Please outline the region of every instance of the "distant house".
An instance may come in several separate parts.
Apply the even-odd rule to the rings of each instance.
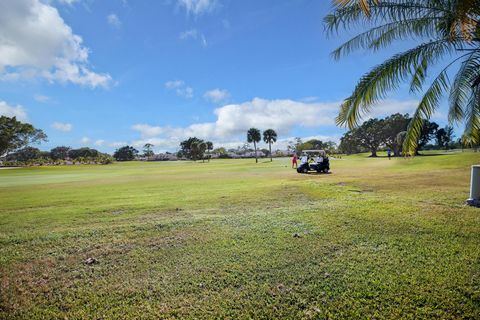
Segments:
[[[149,159],[149,160],[154,161],[174,161],[178,160],[178,157],[176,155],[169,153],[158,153],[160,154],[156,154]]]
[[[287,150],[275,150],[277,151],[273,152],[273,156],[276,157],[288,157],[293,155],[293,151]]]
[[[244,158],[253,158],[257,155],[257,157],[265,157],[266,155],[263,151],[259,150],[258,150],[256,155],[254,151],[250,152],[246,152],[241,156]]]

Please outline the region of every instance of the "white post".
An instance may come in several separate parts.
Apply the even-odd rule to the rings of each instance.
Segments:
[[[468,204],[473,206],[480,207],[480,165],[474,165],[472,166],[471,175],[471,181],[470,196],[468,200],[467,201]]]

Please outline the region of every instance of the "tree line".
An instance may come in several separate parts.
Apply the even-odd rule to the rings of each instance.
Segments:
[[[373,118],[366,121],[359,126],[345,133],[340,140],[339,150],[341,153],[350,154],[364,152],[370,152],[372,157],[376,157],[378,150],[387,148],[391,150],[394,156],[398,156],[402,155],[404,143],[408,127],[412,119],[408,114],[403,114],[397,113],[383,119]],[[457,147],[461,144],[460,140],[454,141],[453,127],[447,126],[442,128],[436,123],[424,119],[420,132],[415,153],[418,154],[418,151],[426,148],[433,149],[447,149]],[[434,145],[428,144],[434,140]]]
[[[196,137],[190,137],[180,143],[180,149],[176,155],[180,158],[187,158],[195,161],[209,159],[211,158],[211,153],[214,147],[212,142],[203,140]],[[253,143],[254,148],[253,150],[256,161],[258,164],[258,152],[257,145],[262,139],[262,134],[260,130],[256,128],[250,128],[247,132],[247,143]],[[270,156],[271,161],[273,161],[271,149],[271,145],[277,141],[277,133],[272,129],[268,129],[263,132],[263,141],[269,145],[268,153]],[[225,148],[219,148],[215,151],[226,158],[227,151]]]
[[[304,150],[325,150],[329,154],[333,154],[338,153],[337,144],[332,141],[324,141],[317,139],[310,139],[304,142],[301,138],[297,137],[294,141],[289,141],[287,148],[290,153],[295,153],[298,157],[302,152]]]
[[[113,158],[109,154],[103,153],[97,150],[86,147],[75,149],[65,146],[59,146],[54,148],[49,151],[42,151],[34,147],[28,146],[6,155],[6,160],[5,165],[13,166],[24,165],[50,165],[75,164],[108,164],[113,162]]]

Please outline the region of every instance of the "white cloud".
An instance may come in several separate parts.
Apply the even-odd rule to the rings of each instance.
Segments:
[[[54,122],[51,126],[53,128],[60,131],[67,132],[71,131],[73,129],[73,125],[69,123]]]
[[[168,127],[151,126],[147,124],[136,124],[132,126],[132,129],[139,132],[144,136],[150,137],[152,136],[165,135],[168,131]]]
[[[97,140],[93,143],[97,146],[103,146],[105,142],[105,140],[99,139],[100,140]]]
[[[243,136],[250,127],[256,127],[262,130],[269,128],[276,130],[280,134],[286,135],[296,126],[314,127],[335,126],[334,119],[335,113],[338,109],[339,103],[306,103],[290,100],[268,100],[256,98],[251,101],[240,104],[230,104],[217,109],[214,112],[217,118],[215,122],[196,123],[186,127],[168,127],[154,126],[147,124],[135,124],[132,129],[139,132],[143,140],[148,139],[159,139],[164,143],[171,140],[177,142],[185,138],[192,136],[218,141],[226,142]]]
[[[186,98],[192,98],[193,96],[193,89],[190,87],[186,87],[182,90],[177,90],[177,94]]]
[[[83,144],[87,144],[90,143],[91,139],[85,136],[79,141]]]
[[[168,81],[165,83],[165,87],[169,90],[174,90],[178,96],[180,96],[186,98],[192,98],[193,96],[193,90],[191,87],[187,86],[183,80],[171,80],[173,81]]]
[[[201,43],[201,44],[203,47],[207,47],[208,45],[206,38],[202,33],[200,37]]]
[[[190,30],[184,31],[180,33],[179,38],[182,40],[191,38],[196,39],[197,39],[198,35],[198,31],[196,29],[192,29]]]
[[[174,150],[178,148],[181,140],[179,139],[154,138],[146,138],[148,139],[143,139],[137,140],[132,142],[132,145],[137,148],[142,148],[145,144],[149,143],[153,145],[154,145],[155,149],[158,150]]]
[[[78,2],[81,0],[55,0],[58,2],[62,4],[72,5],[73,4],[76,2]]]
[[[120,28],[121,26],[121,22],[117,15],[113,13],[112,13],[107,16],[107,22],[112,26],[115,28]]]
[[[335,128],[335,121],[341,102],[306,102],[291,100],[269,100],[258,98],[239,104],[231,104],[218,108],[214,112],[217,119],[213,122],[197,123],[184,127],[153,126],[148,124],[134,124],[131,129],[140,133],[141,139],[133,142],[134,145],[142,145],[148,142],[162,148],[176,148],[183,139],[194,136],[213,141],[217,144],[224,145],[238,145],[238,141],[245,141],[244,135],[251,126],[263,130],[270,128],[275,129],[280,136],[288,136],[294,127],[302,127],[323,129],[326,127]],[[388,100],[372,110],[376,109],[371,116],[383,116],[398,112],[405,113],[414,110],[418,102],[413,100],[407,101]],[[329,140],[338,141],[339,136],[321,136],[321,140]],[[281,138],[278,145],[286,144],[286,140],[294,138]]]
[[[35,95],[34,98],[36,101],[44,103],[50,100],[50,97],[43,95]]]
[[[109,144],[110,147],[118,148],[121,147],[128,145],[128,143],[123,141],[116,141]]]
[[[314,96],[307,96],[309,97],[305,97],[301,99],[301,101],[306,102],[311,102],[318,101],[319,99],[318,97]]]
[[[213,102],[218,103],[224,101],[229,97],[229,92],[226,90],[222,90],[217,88],[206,92],[205,91],[204,98]]]
[[[382,117],[390,115],[395,113],[399,113],[403,114],[408,113],[411,115],[416,109],[419,103],[419,100],[385,100],[380,102],[376,105],[371,108],[371,112],[367,115],[370,117]]]
[[[89,49],[83,46],[81,37],[73,33],[71,27],[66,24],[59,14],[58,10],[46,2],[38,0],[5,0],[0,2],[0,79],[5,80],[15,80],[41,77],[51,82],[67,82],[92,87],[107,87],[111,81],[110,75],[97,73],[91,70],[88,61]],[[74,1],[63,1],[72,3]]]
[[[177,5],[185,9],[188,15],[192,14],[195,15],[200,15],[205,13],[209,13],[213,11],[217,8],[219,4],[217,0],[177,0]]]
[[[181,32],[179,35],[179,39],[182,40],[187,40],[189,39],[198,40],[203,47],[207,47],[208,44],[206,38],[204,34],[199,32],[197,29],[192,29]]]
[[[173,81],[168,81],[165,83],[165,87],[168,89],[176,89],[185,86],[185,85],[184,81],[180,80],[171,80]]]
[[[19,120],[22,121],[26,121],[27,119],[27,114],[25,109],[22,105],[12,106],[8,105],[5,101],[0,101],[0,115],[10,117],[16,117],[18,121]]]

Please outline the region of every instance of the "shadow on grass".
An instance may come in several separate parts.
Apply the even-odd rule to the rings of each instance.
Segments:
[[[311,171],[307,173],[300,173],[298,174],[305,175],[312,175],[316,176],[329,175],[333,173],[334,172],[330,171],[327,173],[319,172]]]
[[[456,153],[452,152],[443,152],[445,153],[440,153],[426,154],[420,153],[413,157],[395,156],[397,157],[392,156],[391,159],[401,158],[405,158],[424,157],[429,157],[438,156],[453,155]],[[375,156],[377,157],[368,156],[365,158],[380,159],[378,158],[386,159],[389,157],[385,155],[381,155],[383,156]]]

